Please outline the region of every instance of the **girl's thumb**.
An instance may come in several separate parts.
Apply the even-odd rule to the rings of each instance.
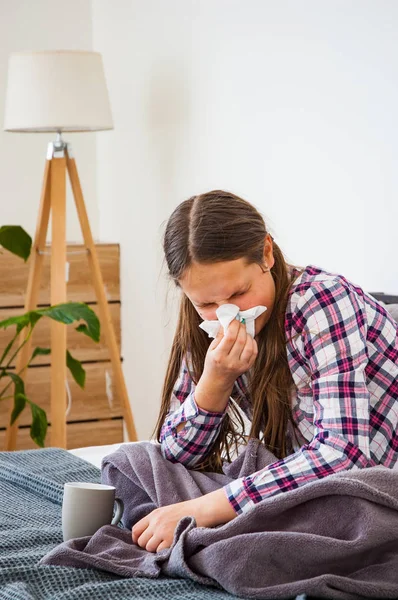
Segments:
[[[221,325],[220,327],[215,338],[213,340],[211,344],[211,349],[212,349],[216,348],[221,341],[224,335],[223,328]]]

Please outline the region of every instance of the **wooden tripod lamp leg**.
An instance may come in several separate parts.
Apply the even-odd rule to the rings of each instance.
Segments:
[[[38,219],[30,258],[29,259],[29,269],[28,282],[25,303],[25,312],[35,309],[37,305],[43,261],[43,254],[41,253],[45,247],[48,227],[51,203],[50,192],[51,160],[47,160],[45,166]],[[10,451],[15,449],[18,430],[18,419],[13,425],[9,425],[13,408],[13,401],[9,413],[5,444],[5,450]],[[31,354],[31,340],[29,340],[21,350],[18,355],[16,366],[16,371],[23,379],[25,374],[21,372],[28,362]],[[25,338],[26,332],[22,331],[18,343],[21,344]]]
[[[66,265],[66,157],[52,159],[51,178],[52,239],[51,246],[51,304],[54,305],[66,302],[66,277],[65,273]],[[65,325],[52,320],[51,325],[51,445],[66,449],[66,391],[65,387],[66,377],[66,356],[67,330]]]
[[[137,441],[137,435],[132,414],[122,368],[115,334],[109,307],[106,296],[98,258],[89,223],[79,179],[74,158],[70,157],[67,152],[67,166],[80,223],[85,244],[89,252],[88,257],[93,278],[93,282],[100,310],[101,324],[104,331],[110,354],[113,371],[118,392],[122,401],[123,413],[128,435],[130,441]]]

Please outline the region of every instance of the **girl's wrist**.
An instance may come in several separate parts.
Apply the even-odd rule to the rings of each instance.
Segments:
[[[198,527],[213,527],[227,523],[237,516],[237,514],[230,504],[223,488],[220,489],[190,501],[192,503],[193,515],[194,516]]]
[[[219,383],[213,380],[209,381],[202,377],[197,384],[195,391],[195,400],[199,407],[212,412],[223,412],[228,404],[229,397],[232,391],[233,385],[228,385],[223,382]]]
[[[228,395],[230,394],[233,388],[235,381],[235,379],[228,380],[224,378],[218,378],[212,374],[208,374],[204,371],[198,383],[198,385],[209,391],[209,393],[227,394]]]

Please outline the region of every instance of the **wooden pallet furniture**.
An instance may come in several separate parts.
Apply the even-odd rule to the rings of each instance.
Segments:
[[[69,387],[67,416],[67,448],[116,443],[123,441],[123,407],[117,391],[108,348],[103,334],[99,343],[95,343],[90,338],[75,331],[75,325],[67,326],[67,347],[73,356],[82,362],[86,372],[86,383],[84,391],[79,387],[68,372],[67,377]],[[0,259],[0,320],[23,313],[29,265],[5,250],[1,250]],[[119,354],[121,345],[120,309],[119,246],[115,244],[95,244],[104,283],[107,300],[115,332]],[[99,315],[95,292],[92,285],[87,253],[83,245],[67,244],[68,272],[67,301],[86,302]],[[51,435],[51,391],[50,378],[51,355],[37,357],[26,373],[25,382],[27,396],[42,407],[47,413],[49,424],[45,445],[50,445]],[[37,448],[29,434],[31,415],[28,407],[20,417],[16,450]],[[50,252],[44,254],[38,302],[39,307],[50,305]],[[32,346],[51,347],[50,319],[42,318],[36,326],[32,338]],[[0,400],[0,449],[4,449],[11,400]],[[11,330],[0,330],[0,352],[10,339]]]

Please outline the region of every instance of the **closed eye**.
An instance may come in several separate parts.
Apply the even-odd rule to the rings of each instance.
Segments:
[[[201,309],[206,308],[210,308],[208,307],[214,306],[214,303],[210,303],[210,304],[197,305],[197,307]],[[248,290],[244,291],[234,294],[231,298],[239,297],[242,296],[247,293]]]

